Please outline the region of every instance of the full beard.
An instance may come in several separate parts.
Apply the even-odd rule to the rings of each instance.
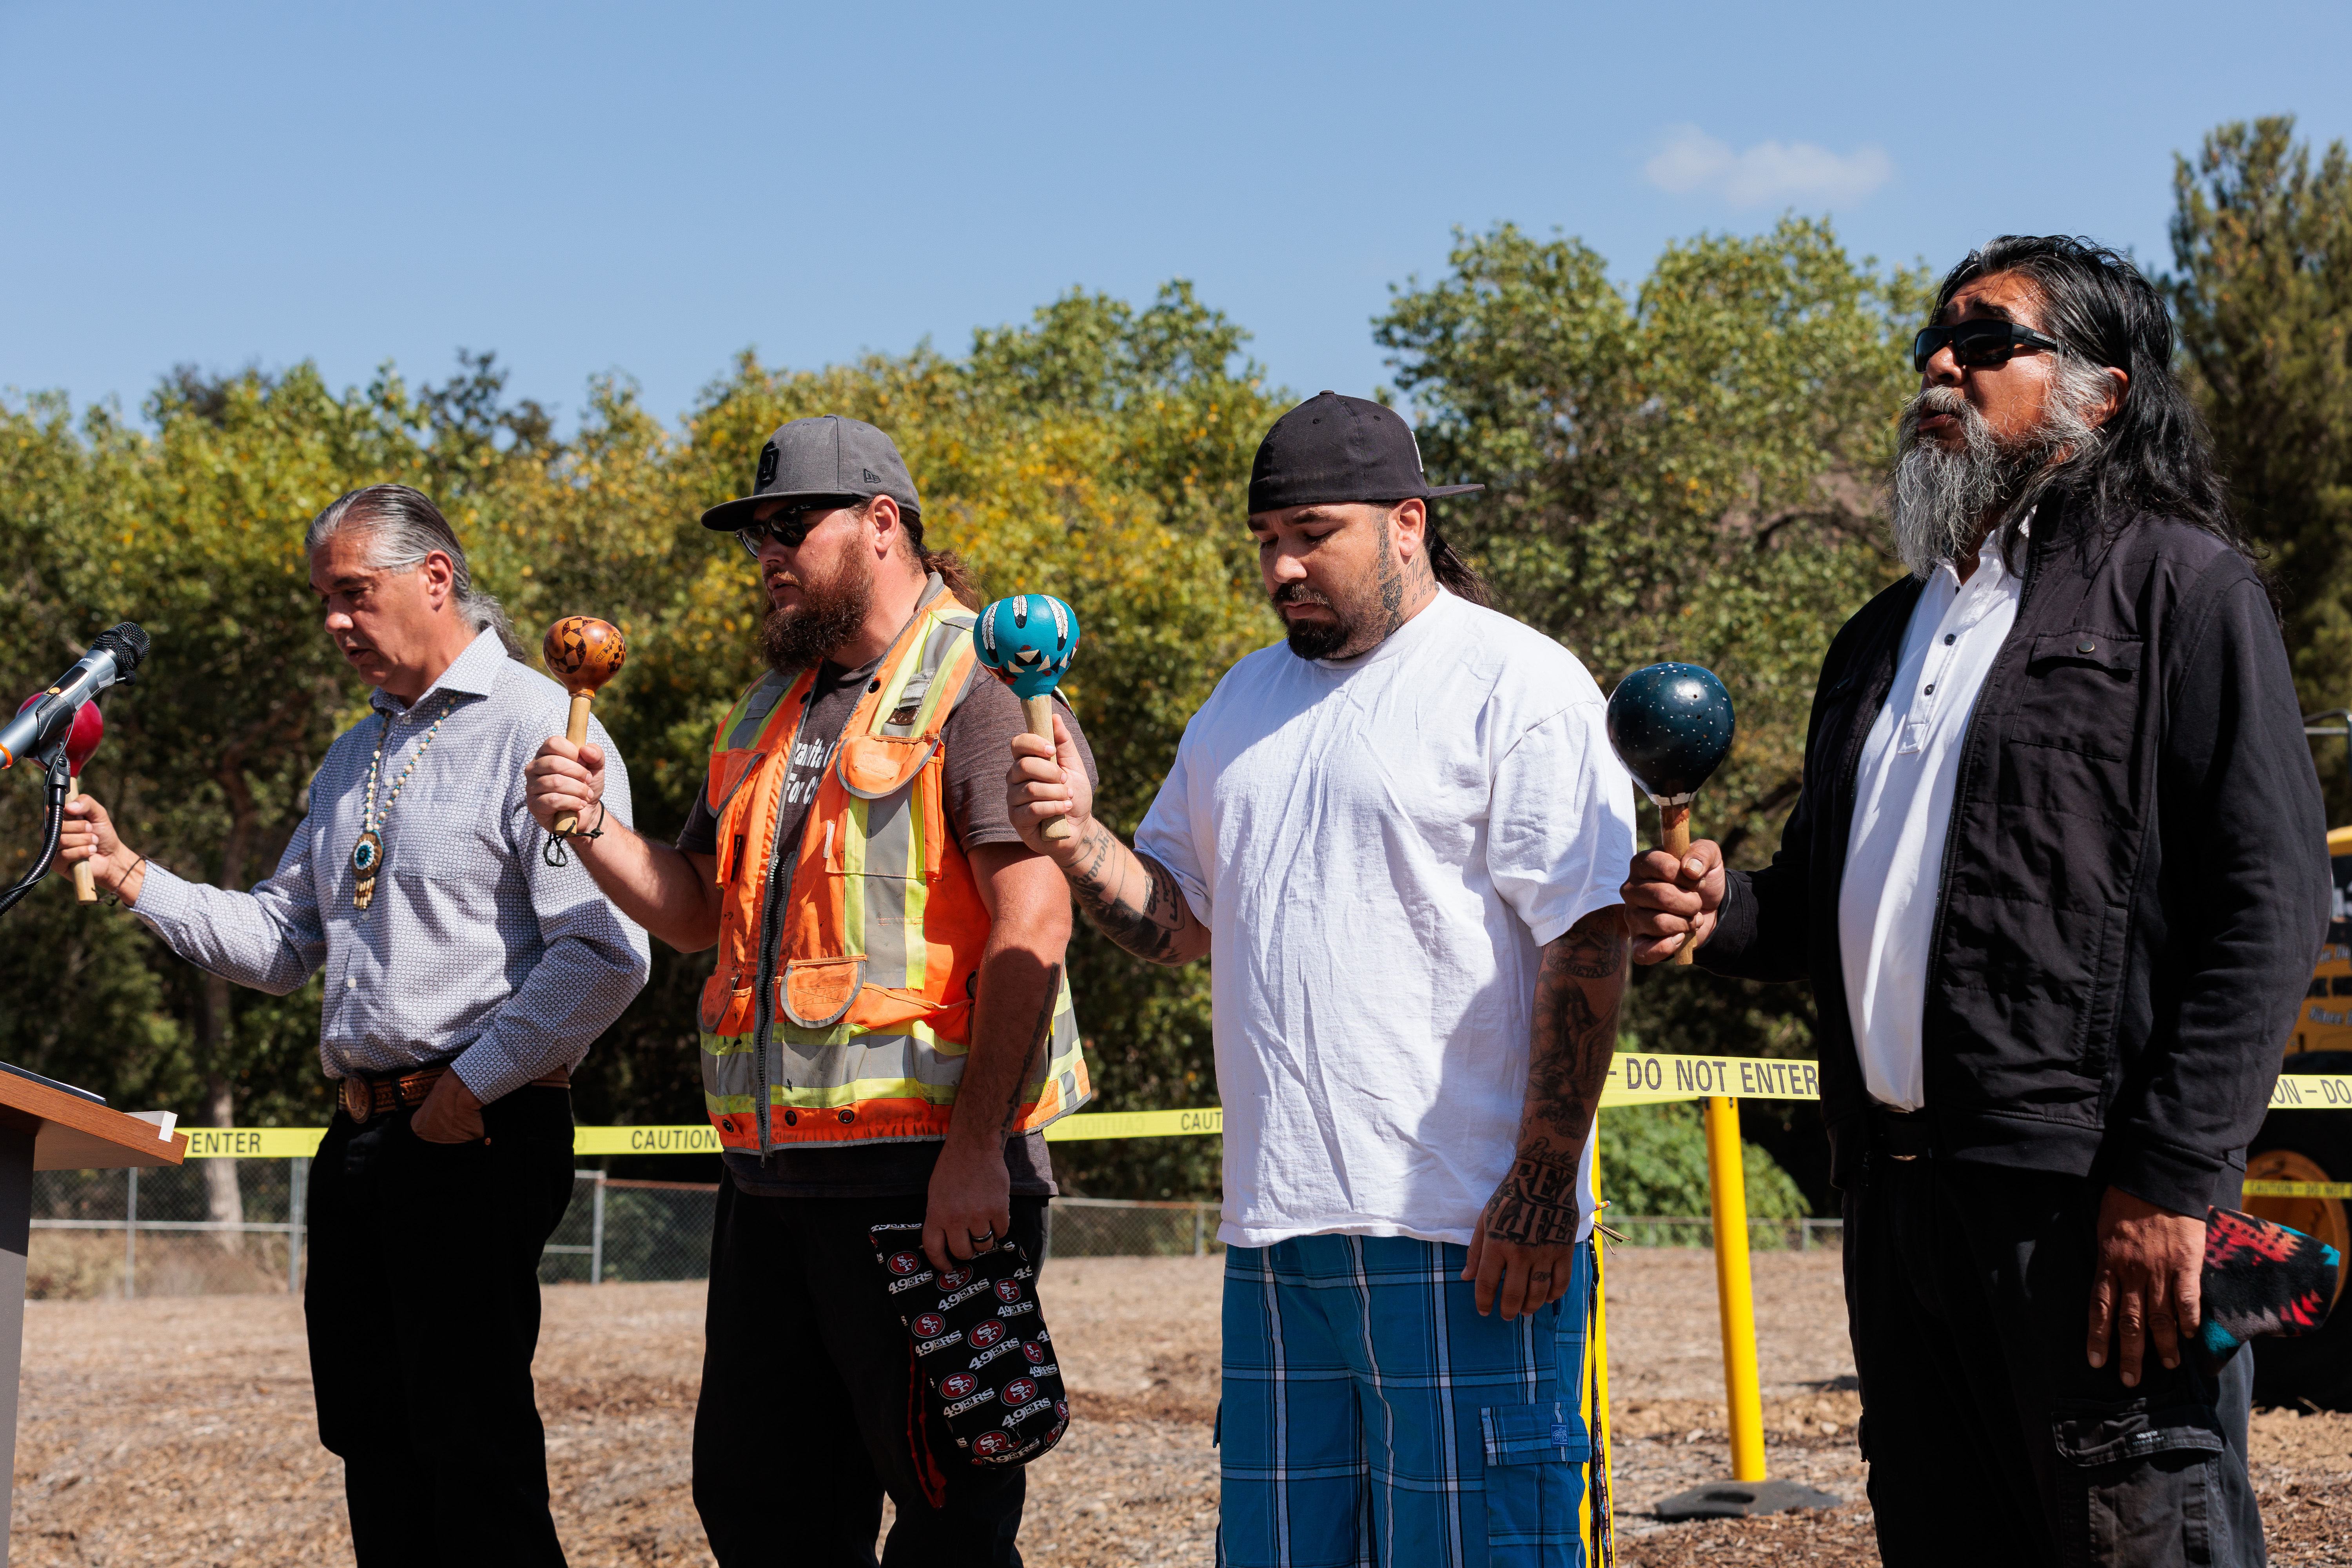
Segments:
[[[2003,454],[1989,425],[1958,391],[1948,387],[1929,387],[1919,393],[1905,409],[1898,434],[1899,457],[1889,485],[1891,522],[1895,552],[1915,575],[1924,580],[1942,564],[1976,548],[1990,515],[2009,498],[2017,477],[2015,460]],[[1929,414],[1949,415],[1958,422],[1963,438],[1959,447],[1951,450],[1919,435],[1918,423]]]
[[[770,609],[761,626],[760,638],[761,650],[774,671],[789,676],[815,666],[858,632],[871,609],[875,580],[870,563],[861,573],[854,561],[830,581],[821,584],[799,576],[803,601],[796,606]]]
[[[1285,616],[1286,642],[1291,653],[1304,659],[1323,659],[1340,656],[1353,639],[1358,628],[1328,597],[1300,583],[1289,583],[1269,596],[1279,616],[1283,605],[1292,604],[1319,605],[1331,610],[1335,618],[1328,624],[1293,621]]]
[[[1978,411],[1954,388],[1939,386],[1923,389],[1904,411],[1898,435],[1899,458],[1890,481],[1890,518],[1896,553],[1916,576],[1925,580],[1940,565],[1974,552],[1990,527],[2046,471],[2098,450],[2101,435],[2075,405],[2098,395],[2103,385],[2094,374],[2084,385],[2062,374],[2040,426],[2024,438],[2004,447]],[[1919,437],[1918,423],[1929,413],[1951,415],[1959,424],[1963,441],[1954,451]]]

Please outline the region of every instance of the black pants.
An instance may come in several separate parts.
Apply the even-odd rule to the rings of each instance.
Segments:
[[[914,1369],[912,1340],[888,1294],[867,1233],[873,1224],[920,1222],[926,1198],[828,1199],[750,1196],[721,1180],[712,1246],[704,1373],[694,1435],[693,1497],[720,1568],[872,1568],[886,1491],[898,1510],[881,1562],[888,1568],[1018,1567],[1017,1534],[1025,1491],[1024,1472],[978,1469],[956,1446]],[[1045,1198],[1013,1197],[1011,1237],[1034,1259],[1043,1257]]]
[[[522,1088],[483,1109],[488,1142],[441,1146],[416,1138],[405,1110],[357,1127],[339,1110],[310,1168],[305,1311],[322,1444],[344,1460],[346,1497],[357,1560],[362,1568],[446,1564],[560,1565],[564,1562],[550,1510],[544,1446],[530,1371],[540,1323],[540,1251],[568,1205],[572,1184],[571,1095],[561,1088]]]
[[[2252,1378],[2251,1346],[2211,1374],[2191,1347],[2170,1372],[2149,1348],[2136,1389],[2122,1385],[2114,1353],[2095,1371],[2085,1360],[2086,1321],[2102,1185],[2093,1181],[1933,1159],[1893,1160],[1883,1147],[1870,1154],[1860,1187],[1843,1194],[1845,1286],[1864,1407],[1861,1435],[1882,1558],[1887,1564],[2262,1564],[2261,1523],[2245,1462]]]

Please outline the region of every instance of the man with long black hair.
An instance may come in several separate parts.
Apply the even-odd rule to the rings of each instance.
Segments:
[[[1833,1182],[1843,1192],[1849,1321],[1864,1404],[1861,1436],[1882,1552],[1887,1562],[2262,1563],[2261,1522],[2245,1466],[2252,1352],[2212,1365],[2195,1347],[2205,1213],[2236,1194],[2330,906],[2320,797],[2270,593],[2229,512],[2204,430],[2171,368],[2174,331],[2160,295],[2123,257],[2074,238],[2002,237],[1955,267],[1912,351],[1923,384],[1903,416],[1890,495],[1895,545],[1912,574],[1869,603],[1833,639],[1817,687],[1801,794],[1769,868],[1727,871],[1716,844],[1637,858],[1626,889],[1636,962],[1657,963],[1695,941],[1698,963],[1724,975],[1813,982]]]

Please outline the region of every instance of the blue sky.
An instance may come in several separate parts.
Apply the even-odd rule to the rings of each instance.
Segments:
[[[447,375],[456,348],[491,349],[568,426],[593,374],[634,375],[652,409],[673,420],[741,348],[801,367],[930,340],[950,353],[1076,283],[1139,300],[1180,274],[1256,334],[1250,350],[1281,384],[1364,392],[1385,374],[1367,325],[1397,281],[1443,271],[1451,229],[1507,220],[1584,236],[1630,280],[1675,236],[1764,228],[1785,208],[1832,215],[1855,252],[1944,264],[1991,232],[2076,230],[2166,259],[2171,159],[2219,121],[2290,110],[2318,142],[2352,135],[2352,5],[2309,4],[1961,6],[1316,5],[1118,6],[94,4],[0,0],[0,386],[136,404],[172,364],[278,367],[312,357],[336,385],[363,381],[386,358],[417,381]]]

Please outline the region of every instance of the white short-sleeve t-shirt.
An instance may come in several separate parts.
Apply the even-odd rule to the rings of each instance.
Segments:
[[[1241,659],[1188,725],[1173,767],[1137,837],[1137,849],[1169,868],[1212,936],[1213,1037],[1224,1131],[1223,1242],[1256,1247],[1312,1233],[1397,1236],[1467,1245],[1483,1207],[1511,1166],[1528,1079],[1532,997],[1540,949],[1592,910],[1614,905],[1633,848],[1633,784],[1605,740],[1603,696],[1577,658],[1508,617],[1444,593],[1371,652],[1344,661],[1304,660],[1279,645]],[[1585,1234],[1593,1210],[1589,1147],[1580,1190]]]

